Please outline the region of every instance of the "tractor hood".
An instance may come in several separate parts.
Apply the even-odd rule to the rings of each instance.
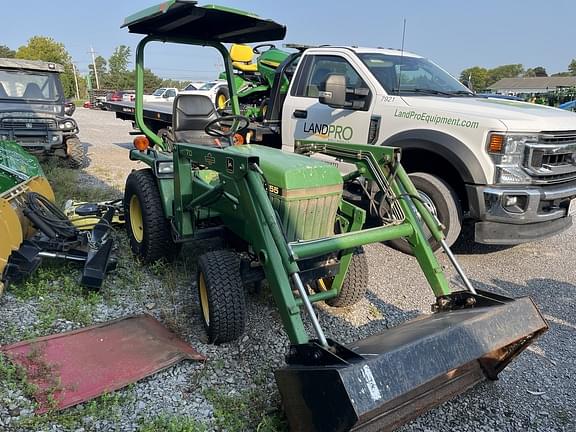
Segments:
[[[491,120],[496,119],[500,120],[507,130],[512,131],[532,132],[549,131],[576,130],[576,114],[555,108],[524,102],[490,98],[468,97],[457,97],[451,98],[439,97],[411,96],[402,98],[406,103],[420,113],[425,111],[429,114],[448,114],[461,117],[473,121],[479,121],[482,126],[482,119]]]
[[[270,187],[275,186],[281,191],[285,190],[304,189],[337,186],[337,190],[341,191],[342,185],[342,179],[339,170],[334,166],[324,162],[305,156],[282,152],[275,149],[257,145],[243,145],[235,147],[233,150],[241,153],[259,157],[259,163],[262,170]]]

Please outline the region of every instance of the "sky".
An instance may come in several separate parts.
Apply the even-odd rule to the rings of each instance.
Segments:
[[[405,49],[429,58],[457,77],[463,69],[476,65],[490,68],[504,64],[521,63],[525,68],[544,66],[549,73],[565,71],[570,61],[576,57],[576,0],[486,0],[482,1],[426,0],[394,1],[362,0],[350,1],[320,0],[263,1],[215,0],[217,4],[248,10],[286,25],[288,29],[286,39],[275,43],[332,44],[395,48],[401,48],[403,23],[406,18]],[[64,44],[82,73],[87,73],[91,49],[108,59],[116,46],[123,44],[135,49],[140,37],[120,28],[125,17],[160,2],[153,0],[98,0],[89,2],[76,0],[23,0],[18,2],[3,2],[0,44],[16,49],[34,35],[49,36]],[[157,43],[146,50],[146,65],[161,77],[183,80],[202,80],[215,78],[222,67],[220,55],[211,48],[185,47]]]

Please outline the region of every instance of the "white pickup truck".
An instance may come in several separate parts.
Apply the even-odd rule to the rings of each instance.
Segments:
[[[576,113],[528,103],[477,96],[436,64],[416,54],[389,49],[326,46],[303,49],[291,55],[277,70],[276,84],[287,78],[291,83],[286,93],[277,85],[272,89],[265,120],[251,139],[292,151],[299,140],[333,141],[402,147],[402,162],[422,196],[430,205],[446,228],[448,242],[453,243],[459,235],[464,221],[474,224],[475,241],[489,244],[517,244],[550,236],[570,227],[576,208]]]
[[[173,102],[175,98],[179,91],[177,88],[158,88],[150,95],[144,95],[143,98],[144,102]]]

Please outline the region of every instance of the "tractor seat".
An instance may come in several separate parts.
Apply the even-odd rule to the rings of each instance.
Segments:
[[[181,142],[193,144],[199,144],[211,146],[217,146],[214,138],[205,133],[204,129],[207,124],[219,117],[213,102],[207,95],[187,94],[180,94],[175,97],[173,108],[173,129],[175,142]]]
[[[252,47],[242,44],[233,44],[230,50],[230,55],[232,60],[232,64],[234,68],[239,70],[243,72],[254,73],[258,71],[256,63],[252,63],[254,55]]]

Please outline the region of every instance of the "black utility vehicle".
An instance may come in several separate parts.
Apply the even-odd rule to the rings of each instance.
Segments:
[[[72,168],[81,168],[85,162],[85,150],[77,136],[78,126],[75,120],[65,115],[65,98],[59,75],[64,70],[61,65],[49,62],[0,58],[0,140],[14,140],[31,153],[41,156],[55,156],[65,160],[67,165]]]

